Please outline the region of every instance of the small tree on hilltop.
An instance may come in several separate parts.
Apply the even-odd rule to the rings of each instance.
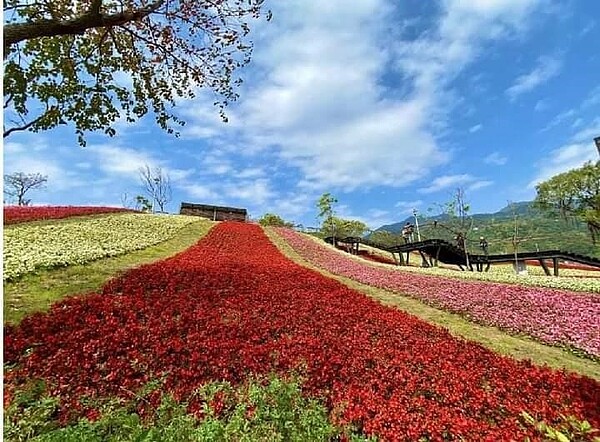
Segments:
[[[4,175],[4,193],[12,197],[17,199],[17,204],[20,206],[28,205],[31,200],[25,199],[25,194],[31,190],[33,190],[45,188],[48,178],[47,176],[39,173],[27,174],[20,172],[16,172],[16,173]]]
[[[335,226],[335,230],[336,236],[340,238],[347,237],[362,237],[369,230],[368,226],[364,223],[360,221],[356,220],[350,220],[334,217],[333,216],[332,221]]]
[[[165,211],[165,205],[171,201],[172,195],[171,183],[169,175],[163,171],[159,165],[152,170],[149,165],[146,165],[139,169],[142,186],[152,202],[152,208],[156,210],[156,205],[161,213]]]
[[[588,162],[581,167],[555,176],[541,183],[536,186],[537,195],[534,204],[541,209],[554,213],[558,212],[563,219],[575,218],[586,223],[591,237],[592,243],[596,244],[600,235],[600,161],[594,163]]]
[[[277,215],[272,213],[265,213],[262,217],[258,219],[258,223],[263,226],[282,227],[293,227],[293,223],[287,222],[284,219]]]
[[[135,199],[135,210],[141,211],[145,213],[149,213],[152,212],[152,208],[153,208],[152,204],[147,198],[142,195],[137,195]]]
[[[335,229],[334,212],[333,205],[339,201],[328,192],[322,195],[317,202],[317,207],[319,210],[318,218],[323,220],[322,223],[322,231],[326,236],[327,230],[333,238],[335,244]]]

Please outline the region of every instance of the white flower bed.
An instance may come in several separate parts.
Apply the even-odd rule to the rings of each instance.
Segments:
[[[37,269],[85,263],[96,259],[118,255],[148,247],[173,237],[178,230],[191,223],[200,221],[198,217],[177,215],[117,214],[93,219],[89,219],[77,222],[69,221],[61,221],[48,225],[17,225],[4,229],[3,272],[3,280],[9,280]]]

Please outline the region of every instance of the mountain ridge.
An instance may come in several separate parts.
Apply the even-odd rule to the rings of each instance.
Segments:
[[[510,204],[496,212],[490,213],[479,213],[468,216],[477,221],[481,221],[491,219],[503,219],[512,218],[515,214],[518,216],[543,216],[543,212],[533,206],[533,201],[523,201]],[[408,222],[414,225],[415,221],[414,216],[407,216],[404,220],[391,224],[384,225],[374,230],[375,232],[380,231],[387,231],[391,233],[400,233],[404,225]],[[437,221],[442,222],[451,218],[448,214],[443,213],[433,216],[426,216],[418,215],[418,220],[419,224],[431,221]]]

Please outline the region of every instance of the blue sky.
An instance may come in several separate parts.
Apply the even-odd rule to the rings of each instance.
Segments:
[[[446,0],[437,2],[365,0],[349,3],[345,0],[293,0],[268,4],[273,11],[273,21],[256,23],[252,33],[255,49],[252,63],[243,70],[239,101],[228,109],[229,124],[222,123],[208,93],[178,104],[175,111],[188,122],[178,139],[153,126],[151,117],[133,125],[118,124],[116,137],[89,135],[87,148],[78,147],[74,131],[67,127],[39,134],[17,133],[4,140],[4,172],[39,172],[49,175],[48,188],[30,194],[34,204],[121,205],[121,194],[139,195],[138,169],[145,164],[161,166],[170,173],[174,192],[168,210],[178,212],[180,201],[246,207],[253,218],[270,211],[307,226],[316,226],[316,201],[323,192],[331,192],[338,200],[338,215],[364,221],[372,228],[404,219],[415,208],[423,213],[450,199],[457,186],[463,188],[474,213],[497,211],[509,202],[534,199],[535,183],[599,157],[592,138],[600,135],[600,55],[597,42],[600,31],[600,2],[583,0]]]

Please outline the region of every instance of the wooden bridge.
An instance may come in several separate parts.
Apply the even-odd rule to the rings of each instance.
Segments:
[[[464,250],[442,239],[428,239],[423,241],[391,246],[385,246],[361,237],[348,237],[344,238],[335,238],[335,242],[346,244],[352,253],[358,254],[360,244],[376,248],[391,253],[394,259],[398,265],[409,265],[410,252],[418,252],[422,259],[422,265],[426,267],[435,267],[440,261],[446,264],[457,265],[462,271],[466,268],[470,270],[488,271],[492,263],[513,263],[518,262],[522,263],[528,260],[538,260],[546,275],[559,276],[559,264],[563,261],[575,262],[589,266],[600,268],[600,259],[558,250],[554,250],[531,252],[523,252],[508,254],[494,254],[490,255],[465,253]],[[552,261],[553,272],[551,273],[547,263],[548,259]],[[324,240],[329,243],[333,243],[333,237],[328,237]]]

